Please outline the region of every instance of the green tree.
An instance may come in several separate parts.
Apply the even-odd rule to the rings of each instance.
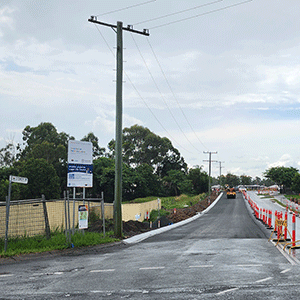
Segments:
[[[7,167],[12,166],[15,160],[15,148],[13,144],[14,143],[8,143],[5,147],[0,149],[0,167]]]
[[[193,188],[192,190],[194,194],[200,194],[208,191],[208,184],[209,180],[208,175],[205,171],[202,170],[202,167],[197,166],[194,168],[189,169],[188,174],[188,179],[191,180]]]
[[[153,169],[161,178],[167,175],[168,170],[182,170],[186,171],[187,166],[177,149],[173,147],[171,141],[166,138],[162,138],[152,132],[147,128],[137,125],[131,126],[133,127],[123,129],[123,142],[122,146],[123,150],[123,162],[132,167],[136,167],[143,164],[151,165]],[[111,140],[108,146],[112,158],[114,156],[115,140]]]
[[[252,183],[252,177],[250,176],[245,175],[241,175],[240,178],[240,184],[243,185],[251,185]]]
[[[225,176],[224,181],[222,178],[222,183],[227,184],[231,187],[234,187],[239,185],[240,184],[240,180],[238,176],[237,176],[233,174],[229,173]]]
[[[297,193],[300,193],[300,174],[298,173],[296,173],[292,181],[292,186],[291,186],[293,191]]]
[[[276,183],[276,184],[281,185],[283,186],[283,190],[285,193],[285,188],[290,188],[292,184],[293,179],[298,172],[297,168],[291,167],[287,167],[280,166],[276,167],[273,167],[265,171],[264,174],[265,177],[270,179]]]
[[[59,179],[53,166],[44,159],[43,158],[39,159],[30,158],[30,159],[17,162],[15,166],[19,176],[26,177],[28,178],[28,185],[22,185],[22,198],[40,198],[44,194],[47,199],[59,198],[60,194]]]
[[[84,141],[91,142],[93,146],[93,158],[96,159],[102,156],[104,156],[105,152],[105,148],[101,148],[99,145],[99,142],[98,137],[95,136],[93,132],[90,132],[81,139],[81,141]]]
[[[166,190],[170,196],[177,196],[181,194],[181,193],[190,194],[192,193],[193,185],[192,186],[192,181],[188,179],[186,174],[182,171],[178,170],[170,170],[167,175],[161,180],[163,180],[163,184]]]
[[[135,178],[134,179],[135,189],[134,194],[134,198],[140,198],[149,196],[158,195],[161,193],[161,184],[157,175],[153,173],[153,169],[150,165],[146,164],[142,164],[140,165],[134,169],[134,174]]]
[[[23,134],[24,148],[23,150],[20,150],[19,156],[20,160],[27,160],[32,158],[36,159],[41,158],[45,159],[48,163],[52,164],[60,180],[60,187],[61,191],[66,188],[67,174],[67,158],[68,140],[75,138],[63,132],[59,133],[53,124],[45,122],[46,123],[41,123],[35,127],[26,126],[22,133]]]

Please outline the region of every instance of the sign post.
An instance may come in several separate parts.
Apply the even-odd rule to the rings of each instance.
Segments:
[[[85,188],[93,187],[93,163],[92,165],[93,157],[92,143],[83,141],[69,140],[68,145],[68,164],[67,187],[73,187],[73,234],[74,232],[75,208],[75,187],[83,188],[83,207],[85,203]],[[85,215],[88,216],[88,211],[81,211],[79,210],[78,214],[79,216],[79,229],[89,228],[87,226],[88,223],[87,220],[83,228],[80,224],[84,223],[80,218],[81,215]],[[86,212],[84,214],[81,212]]]
[[[9,219],[9,214],[10,206],[11,194],[12,182],[26,184],[28,183],[28,178],[24,177],[20,177],[11,175],[9,177],[9,184],[8,195],[6,198],[6,222],[5,239],[4,252],[8,251],[7,250],[8,237]]]

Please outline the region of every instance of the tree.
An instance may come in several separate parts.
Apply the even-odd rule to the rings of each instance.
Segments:
[[[101,148],[99,145],[99,142],[98,137],[95,136],[93,132],[90,132],[81,139],[81,141],[84,141],[91,142],[93,146],[93,158],[96,159],[102,156],[104,156],[105,152],[105,148]]]
[[[16,171],[17,169],[18,176],[27,177],[28,179],[28,185],[22,185],[22,198],[40,198],[44,194],[47,199],[59,198],[60,194],[59,178],[57,175],[54,167],[43,158],[39,159],[30,158],[30,159],[17,162],[15,165]]]
[[[222,178],[222,182],[225,184],[223,185],[227,184],[231,187],[234,187],[239,185],[240,184],[240,180],[238,176],[234,175],[235,174],[228,173],[225,177],[224,181]]]
[[[197,166],[194,168],[189,169],[188,174],[188,179],[191,180],[193,188],[192,190],[194,194],[200,194],[208,191],[208,175],[206,172],[202,171],[202,167]]]
[[[290,188],[292,184],[292,181],[295,176],[298,172],[297,168],[291,167],[287,167],[279,166],[277,167],[273,167],[265,171],[264,174],[265,177],[270,179],[276,183],[276,184],[284,186],[283,187],[284,192],[286,188]]]
[[[245,175],[241,175],[240,178],[240,184],[243,185],[251,185],[252,183],[252,177],[250,176]]]
[[[134,169],[134,181],[135,187],[134,194],[134,198],[140,198],[149,196],[158,195],[161,193],[161,184],[157,175],[153,173],[153,169],[150,165],[146,164],[143,164],[138,166],[138,167]]]
[[[0,167],[7,167],[12,166],[12,165],[15,160],[15,148],[13,144],[14,143],[8,143],[5,147],[0,149]]]
[[[182,193],[191,194],[193,185],[192,184],[191,180],[189,180],[184,172],[179,170],[170,170],[167,175],[161,180],[163,180],[163,184],[168,192],[169,196],[177,196],[181,194]]]
[[[67,158],[68,140],[75,138],[63,132],[58,133],[54,125],[50,123],[44,122],[46,123],[41,123],[36,127],[26,126],[22,133],[23,135],[24,146],[25,146],[23,150],[20,150],[19,156],[20,160],[27,160],[32,158],[36,159],[41,158],[45,159],[48,163],[52,164],[60,180],[60,186],[61,190],[66,189],[67,173]]]
[[[168,171],[173,169],[186,171],[187,166],[177,149],[173,147],[171,141],[165,137],[163,138],[153,133],[147,128],[137,125],[131,126],[133,127],[123,129],[123,142],[122,146],[123,150],[123,162],[134,168],[140,165],[145,164],[151,165],[153,169],[161,178],[167,175]],[[108,146],[112,158],[114,155],[115,141],[111,140]]]
[[[300,174],[298,173],[296,173],[292,181],[292,186],[291,186],[293,191],[297,193],[300,193]]]

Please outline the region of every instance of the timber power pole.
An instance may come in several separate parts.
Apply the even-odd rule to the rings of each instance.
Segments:
[[[115,183],[114,206],[114,234],[118,237],[122,237],[122,113],[122,109],[123,75],[123,30],[147,36],[149,36],[149,32],[146,28],[142,31],[133,30],[133,26],[129,25],[127,27],[123,27],[123,23],[118,21],[116,25],[100,22],[98,21],[96,16],[92,16],[88,21],[100,25],[110,27],[116,32],[117,36],[117,53],[116,57],[117,63],[116,86],[116,114],[115,149]]]
[[[212,161],[211,159],[211,155],[213,154],[217,154],[217,152],[213,152],[206,151],[202,152],[205,154],[209,154],[209,160],[204,160],[204,162],[209,162],[209,187],[208,185],[209,192],[208,190],[209,196],[209,201],[210,203],[211,189],[211,163],[214,162],[218,162],[216,161]]]
[[[222,169],[223,168],[225,167],[222,167],[222,163],[226,163],[223,161],[224,162],[220,161],[218,162],[219,164],[220,176],[219,174],[220,178],[219,176],[219,183],[221,187],[222,185],[222,181],[221,177]]]

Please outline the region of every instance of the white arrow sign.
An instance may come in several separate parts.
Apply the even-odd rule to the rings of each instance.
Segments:
[[[10,178],[9,178],[11,182],[26,184],[28,183],[28,178],[24,177],[22,177],[10,175]]]

